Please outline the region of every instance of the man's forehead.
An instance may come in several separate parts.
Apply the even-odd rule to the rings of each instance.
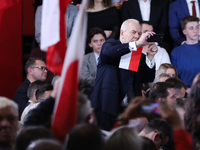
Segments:
[[[186,24],[186,28],[192,26],[199,26],[199,23],[196,21],[191,21]]]
[[[35,65],[39,65],[46,66],[45,62],[40,60],[36,60],[35,63]]]
[[[141,25],[138,23],[134,21],[130,21],[128,25],[128,28],[131,30],[139,31],[140,33],[141,29]]]
[[[13,116],[17,117],[17,110],[15,110],[15,108],[10,106],[6,106],[8,107],[0,108],[0,114],[1,118],[3,116]]]

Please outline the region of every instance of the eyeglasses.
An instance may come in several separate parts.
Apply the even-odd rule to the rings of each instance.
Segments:
[[[33,68],[37,68],[43,71],[46,71],[44,70],[48,71],[48,69],[47,68],[43,66],[38,66],[40,67],[30,67]]]

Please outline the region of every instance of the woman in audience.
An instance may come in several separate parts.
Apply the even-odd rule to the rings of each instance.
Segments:
[[[111,7],[112,3],[111,0],[90,0],[89,7],[87,11],[88,13],[88,32],[91,28],[96,27],[98,27],[103,29],[106,34],[107,38],[114,38],[118,39],[119,33],[120,20],[119,11],[116,6]]]
[[[170,75],[172,77],[178,77],[178,73],[176,68],[172,65],[167,63],[163,63],[165,64],[161,64],[159,68],[156,72],[155,79],[154,78],[154,83],[158,82],[159,80],[159,76],[163,73]]]

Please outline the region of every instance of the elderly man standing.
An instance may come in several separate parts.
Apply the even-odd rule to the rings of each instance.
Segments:
[[[115,122],[118,115],[123,109],[121,106],[121,102],[131,95],[131,97],[141,95],[141,83],[148,82],[152,82],[155,76],[155,71],[154,62],[155,64],[154,56],[158,50],[153,48],[151,45],[147,51],[147,55],[141,54],[138,71],[137,72],[119,68],[119,63],[122,56],[131,52],[132,51],[137,51],[137,48],[149,44],[155,44],[153,43],[148,43],[147,40],[150,36],[154,34],[153,32],[147,32],[143,34],[141,32],[141,27],[138,21],[134,19],[129,19],[124,21],[121,27],[120,34],[120,40],[111,39],[107,40],[103,45],[99,58],[99,62],[98,66],[95,86],[90,98],[92,102],[92,106],[95,110],[95,113],[97,118],[98,124],[102,129],[106,130],[110,130]]]
[[[14,144],[17,131],[18,125],[18,107],[16,103],[11,100],[8,99],[4,97],[0,97],[0,150],[11,150]]]
[[[29,99],[27,96],[27,91],[29,84],[37,80],[45,81],[46,79],[47,74],[47,70],[46,65],[43,59],[39,58],[30,58],[26,63],[25,68],[25,72],[26,70],[27,75],[26,79],[24,81],[16,91],[14,95],[14,101],[18,104],[19,108],[19,115],[20,117]]]

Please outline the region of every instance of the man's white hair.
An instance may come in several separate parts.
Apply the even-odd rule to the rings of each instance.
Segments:
[[[128,27],[128,24],[132,21],[136,23],[140,24],[138,20],[134,19],[128,19],[124,21],[121,26],[121,30],[125,31]]]
[[[8,107],[12,107],[16,113],[18,117],[18,105],[12,100],[5,97],[1,97],[0,95],[0,109],[2,109]]]

